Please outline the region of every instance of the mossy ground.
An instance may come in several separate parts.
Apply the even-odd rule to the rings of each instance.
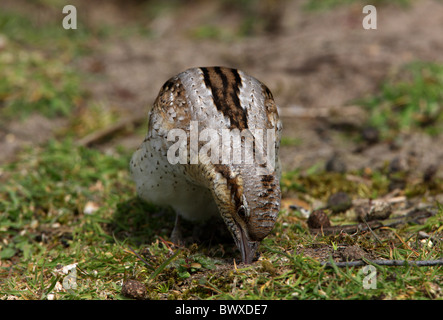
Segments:
[[[439,208],[436,215],[426,220],[424,224],[406,224],[399,227],[376,230],[377,239],[370,232],[324,236],[311,234],[306,224],[306,218],[298,211],[285,208],[281,212],[273,232],[262,243],[260,260],[249,266],[238,264],[239,258],[232,241],[214,242],[209,246],[194,244],[179,249],[168,241],[174,219],[173,213],[142,202],[136,198],[134,186],[128,175],[127,167],[130,152],[125,151],[112,155],[105,155],[98,151],[76,146],[69,140],[59,142],[53,141],[40,148],[25,151],[18,162],[3,168],[3,181],[0,206],[1,258],[2,294],[4,298],[43,299],[53,292],[55,284],[63,279],[56,271],[56,266],[77,263],[77,289],[56,291],[56,299],[120,299],[121,282],[127,279],[137,279],[146,285],[150,299],[288,299],[327,298],[331,299],[356,298],[440,298],[441,267],[377,267],[377,289],[362,290],[362,267],[340,269],[321,266],[319,262],[339,257],[340,248],[356,244],[374,258],[409,260],[438,259],[441,255],[441,242],[420,240],[418,231],[424,231],[435,238],[441,238],[443,227],[443,209]],[[366,190],[367,186],[347,181],[343,175],[323,173],[305,177],[290,175],[281,182],[289,193],[291,183],[307,186],[306,197],[321,199],[328,194],[322,189],[347,191],[354,197],[360,197],[359,190]],[[332,218],[333,223],[347,221],[345,216],[339,215]]]

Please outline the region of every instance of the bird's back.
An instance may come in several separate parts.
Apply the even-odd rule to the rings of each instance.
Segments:
[[[198,203],[197,199],[205,197],[211,198],[211,192],[204,191],[221,185],[221,192],[229,192],[229,196],[235,197],[236,187],[226,184],[235,177],[248,181],[240,186],[257,192],[270,188],[269,184],[264,186],[263,178],[268,171],[279,170],[278,153],[281,131],[281,126],[275,102],[269,89],[258,80],[239,70],[221,67],[202,67],[189,69],[168,80],[162,87],[149,114],[149,127],[147,136],[131,160],[131,170],[137,185],[139,195],[146,200],[161,204],[173,204],[180,201],[179,192],[191,206],[181,210],[198,212],[198,206],[207,206],[213,208],[212,199]],[[273,159],[266,158],[269,154],[267,133],[271,133]],[[263,196],[256,201],[269,201]],[[185,204],[181,203],[175,207],[179,210]],[[194,212],[187,215],[201,215]],[[258,155],[264,156],[259,162]],[[273,184],[278,184],[278,179]]]

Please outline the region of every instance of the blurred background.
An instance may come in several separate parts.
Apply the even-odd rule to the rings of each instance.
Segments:
[[[315,164],[321,166],[330,161],[348,169],[371,167],[414,153],[422,170],[442,159],[443,148],[435,148],[442,127],[443,43],[443,5],[441,1],[423,0],[374,1],[377,11],[377,30],[366,30],[362,27],[364,2],[348,0],[262,0],[223,0],[211,1],[195,0],[69,1],[77,10],[77,30],[62,29],[63,7],[69,2],[58,0],[2,0],[0,14],[0,162],[11,160],[20,146],[43,142],[57,135],[72,135],[86,144],[92,143],[89,134],[117,125],[116,130],[99,147],[105,149],[120,145],[130,149],[136,148],[143,134],[121,134],[120,129],[128,129],[127,124],[144,125],[147,112],[162,84],[170,77],[190,67],[217,65],[239,68],[259,79],[270,87],[280,108],[285,127],[282,155],[286,169],[307,168]]]
[[[443,148],[433,148],[435,136],[441,132],[442,117],[443,9],[442,1],[421,0],[374,1],[377,11],[377,30],[366,30],[362,27],[364,2],[348,0],[307,0],[301,1],[279,0],[229,0],[207,1],[200,0],[98,1],[69,1],[77,10],[77,30],[62,29],[63,7],[69,2],[57,0],[14,1],[2,0],[0,16],[0,162],[10,160],[23,144],[41,143],[58,134],[73,134],[77,139],[120,122],[141,124],[161,85],[170,77],[190,67],[217,65],[239,68],[259,79],[270,87],[280,108],[285,127],[282,155],[286,169],[311,166],[319,162],[336,161],[338,153],[345,161],[337,165],[353,169],[381,164],[398,156],[402,151],[420,153],[420,168],[424,169],[443,156]],[[130,149],[138,146],[140,135],[112,135],[101,148],[122,145]],[[428,145],[430,151],[419,151]]]

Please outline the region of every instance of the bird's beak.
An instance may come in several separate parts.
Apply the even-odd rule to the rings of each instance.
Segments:
[[[255,255],[255,253],[258,247],[260,242],[258,241],[251,241],[247,238],[246,233],[241,227],[240,229],[240,233],[241,235],[237,245],[238,245],[239,248],[242,256],[242,259],[243,263],[247,264],[251,264]]]

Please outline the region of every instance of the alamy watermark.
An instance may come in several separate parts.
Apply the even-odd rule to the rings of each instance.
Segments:
[[[273,173],[275,169],[276,145],[276,134],[275,129],[217,129],[207,128],[199,130],[198,125],[198,121],[191,121],[189,131],[175,128],[168,132],[167,141],[174,142],[168,149],[167,154],[167,158],[170,164],[188,164],[209,163],[216,164],[256,164],[257,171],[256,174],[260,175],[264,175]]]
[[[371,5],[367,5],[363,7],[363,11],[362,12],[367,15],[363,18],[362,24],[363,28],[367,30],[372,29],[377,29],[377,11],[375,6]]]
[[[366,265],[359,271],[367,275],[362,279],[362,285],[364,289],[376,289],[377,287],[377,275],[376,268],[372,265]]]
[[[68,14],[63,18],[62,25],[64,29],[77,29],[77,8],[73,5],[65,5],[62,10],[63,14]],[[372,29],[377,29],[377,11],[375,5],[365,5],[362,12],[367,15],[363,19],[362,24],[363,28],[367,30]]]
[[[63,8],[62,12],[67,15],[63,18],[62,25],[64,29],[77,29],[77,10],[75,6],[73,5],[65,5]]]

